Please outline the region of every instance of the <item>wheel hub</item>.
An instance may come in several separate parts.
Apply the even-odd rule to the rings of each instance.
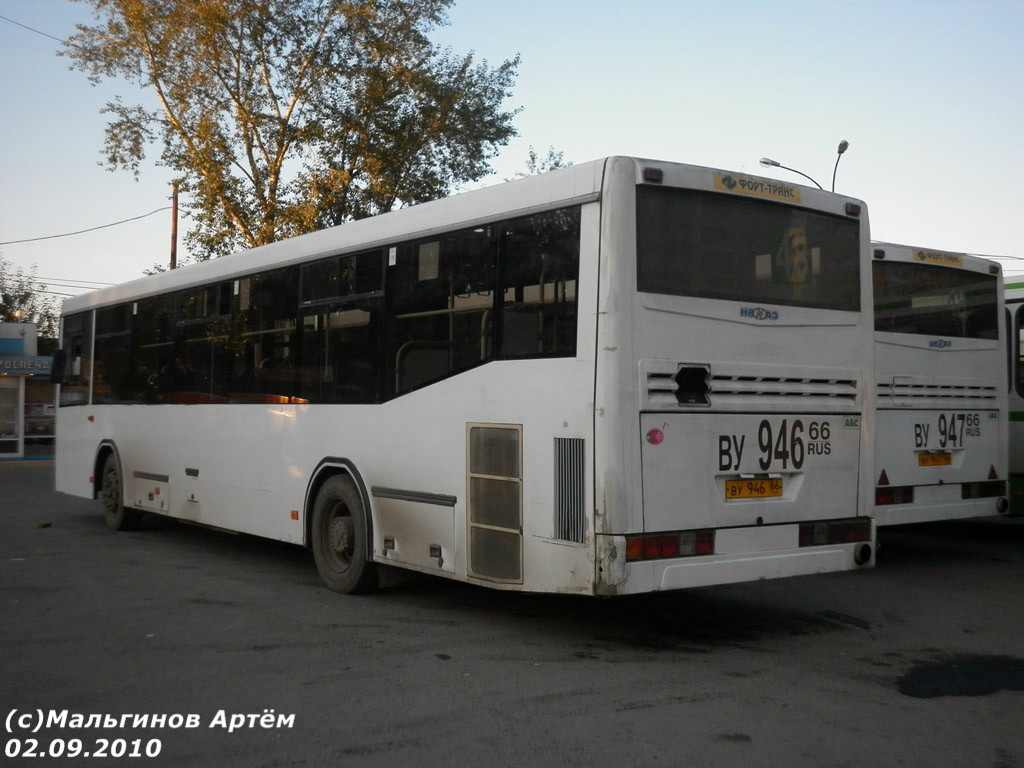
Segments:
[[[350,517],[339,517],[332,518],[330,523],[329,534],[330,545],[333,551],[340,555],[348,554],[351,550],[354,533],[352,521]]]

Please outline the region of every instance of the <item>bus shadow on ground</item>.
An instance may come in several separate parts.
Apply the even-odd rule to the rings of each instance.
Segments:
[[[320,583],[310,551],[292,544],[190,524],[158,516],[144,515],[139,531],[108,535],[129,537],[148,548],[149,568],[211,571],[228,580],[251,585],[289,582],[299,591],[296,609],[301,611],[301,604],[337,600],[340,612],[346,601],[368,599],[386,605],[391,616],[399,606],[414,624],[429,614],[437,621],[471,619],[506,626],[512,631],[525,626],[530,634],[573,644],[576,658],[596,658],[606,651],[709,653],[721,647],[755,648],[770,638],[791,638],[847,630],[867,630],[870,624],[856,617],[828,610],[799,611],[779,601],[759,583],[607,598],[502,591],[393,568],[381,568],[381,589],[371,598],[332,594]],[[80,521],[89,529],[106,529],[101,514]],[[310,594],[303,599],[300,592],[308,587]]]
[[[974,560],[1007,562],[1024,561],[1024,518],[999,518],[995,517],[936,522],[879,529],[878,568],[896,568]]]

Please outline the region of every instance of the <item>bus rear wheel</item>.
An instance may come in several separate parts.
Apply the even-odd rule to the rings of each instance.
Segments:
[[[325,585],[333,591],[349,594],[372,592],[378,585],[378,566],[367,559],[367,527],[365,514],[359,492],[350,478],[341,474],[328,479],[317,494],[312,513],[311,543],[317,569]]]
[[[119,463],[115,455],[111,453],[106,458],[101,478],[100,496],[103,504],[106,523],[113,530],[133,530],[138,529],[141,517],[140,513],[126,508],[123,504],[121,471]]]

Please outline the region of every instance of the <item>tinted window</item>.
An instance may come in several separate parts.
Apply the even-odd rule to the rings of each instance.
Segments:
[[[63,342],[62,349],[66,356],[65,376],[60,389],[60,406],[89,404],[91,360],[92,330],[92,311],[87,311],[63,318]]]
[[[1012,332],[1017,341],[1017,354],[1015,370],[1016,387],[1018,395],[1024,398],[1024,306],[1018,304],[1016,312],[1015,330]]]
[[[478,227],[448,234],[440,238],[398,246],[393,252],[393,264],[388,268],[389,334],[386,355],[388,394],[398,394],[469,368],[493,357],[491,341],[495,299],[496,240],[494,227]]]
[[[380,353],[383,298],[382,285],[384,251],[378,250],[336,258],[303,266],[303,287],[304,305],[301,311],[301,335],[298,395],[309,402],[361,403],[377,402],[380,398]]]
[[[748,302],[858,311],[860,302],[859,273],[860,222],[781,204],[723,194],[641,185],[637,190],[638,290],[647,292]]]
[[[298,266],[261,273],[239,280],[238,306],[234,332],[236,353],[233,364],[233,383],[228,397],[232,402],[289,402],[297,393],[297,335],[296,328],[299,274]]]
[[[998,319],[997,280],[995,276],[945,267],[905,262],[874,260],[873,265],[873,280],[875,327],[878,331],[935,336],[987,339],[998,339]]]
[[[500,288],[502,295],[501,329],[499,355],[504,358],[536,356],[574,356],[576,349],[576,297],[579,266],[580,208],[572,208],[515,220],[501,226],[500,257]]]
[[[571,208],[489,225],[468,228],[435,237],[274,270],[100,310],[97,319],[94,399],[104,403],[375,403],[499,357],[570,356],[576,353],[576,287],[579,265],[580,209]],[[91,312],[64,318],[69,374],[61,403],[87,402]]]
[[[115,403],[124,400],[130,387],[131,363],[131,303],[119,306],[96,310],[95,356],[93,386],[93,402],[98,403]]]

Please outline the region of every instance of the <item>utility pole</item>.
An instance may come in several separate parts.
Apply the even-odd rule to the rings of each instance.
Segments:
[[[177,264],[177,259],[176,255],[177,247],[178,198],[178,181],[174,181],[172,186],[173,192],[172,192],[171,237],[170,262],[170,270],[176,269]]]

